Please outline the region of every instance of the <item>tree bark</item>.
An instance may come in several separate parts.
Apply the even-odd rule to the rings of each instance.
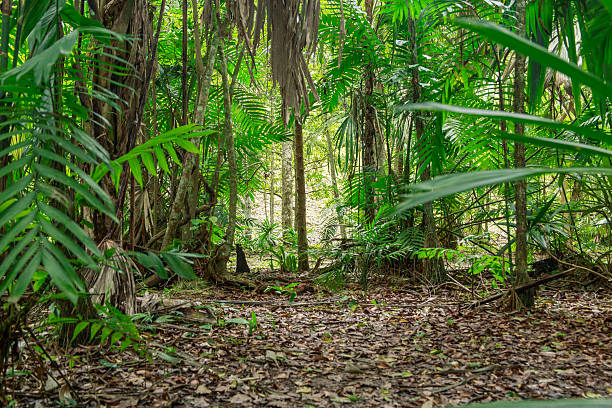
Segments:
[[[165,234],[162,243],[162,249],[167,248],[178,235],[178,231],[181,221],[186,217],[192,217],[195,213],[197,198],[199,194],[200,179],[199,164],[199,155],[185,151],[181,176],[170,212]],[[203,126],[209,94],[211,81],[219,43],[219,30],[218,23],[214,22],[206,58],[206,65],[202,63],[201,54],[200,33],[197,9],[197,0],[192,0],[194,23],[194,34],[196,67],[198,74],[198,98],[195,109],[193,122]]]
[[[339,226],[340,231],[342,239],[347,240],[346,230],[340,208],[338,207],[340,203],[340,196],[337,182],[336,171],[336,165],[333,146],[329,130],[326,125],[325,135],[326,135],[327,148],[328,164],[329,168],[333,194],[335,203]]]
[[[292,166],[292,141],[286,141],[282,143],[282,166],[281,170],[282,174],[282,181],[281,190],[282,200],[282,220],[283,240],[288,240],[289,235],[288,233],[291,228],[292,210],[291,208],[292,204],[291,194],[292,184],[291,178]]]
[[[270,219],[270,223],[273,224],[275,220],[274,211],[275,213],[275,206],[274,183],[274,152],[271,152],[270,157]]]
[[[423,205],[423,219],[424,247],[429,248],[436,248],[440,247],[440,242],[436,231],[434,214],[432,201]],[[414,24],[414,20],[410,19],[410,23],[412,43],[412,63],[413,67],[412,72],[413,100],[414,104],[420,101],[422,92],[421,86],[419,81],[418,58],[418,48],[416,32],[416,28]],[[435,257],[434,259],[422,259],[423,272],[426,279],[433,284],[444,282],[447,278],[443,259]],[[424,129],[424,122],[421,112],[415,112],[415,116],[414,121],[415,125],[416,139],[422,143],[426,143]],[[431,170],[428,164],[421,173],[421,181],[427,181],[431,179]]]
[[[374,69],[371,62],[366,68],[364,74],[365,82],[363,96],[363,100],[364,127],[362,141],[362,166],[364,185],[364,218],[366,223],[371,223],[375,217],[375,210],[373,184],[376,172],[375,145],[376,132],[375,127],[375,109],[373,103],[373,95],[375,78]],[[366,0],[365,5],[368,22],[372,25],[373,17],[373,0]]]
[[[227,155],[229,170],[228,182],[229,186],[228,223],[226,230],[226,244],[233,247],[236,224],[237,203],[238,199],[237,192],[237,165],[234,142],[233,129],[231,110],[231,101],[230,88],[227,64],[227,58],[224,51],[224,41],[218,49],[220,59],[219,63],[223,90],[224,116],[224,126],[223,128],[224,142]]]
[[[296,116],[295,121],[295,136],[294,140],[295,158],[295,191],[296,198],[295,221],[295,228],[297,233],[298,255],[298,268],[301,273],[309,270],[308,249],[306,217],[306,202],[305,179],[302,126],[301,119]]]
[[[527,273],[527,231],[528,227],[527,220],[526,185],[526,180],[522,179],[514,182],[515,194],[516,220],[516,249],[515,254],[516,258],[514,276],[514,287],[520,286],[529,281],[530,279]],[[516,53],[515,60],[513,110],[517,113],[524,113],[525,92],[525,57]],[[517,0],[516,4],[517,18],[517,34],[524,38],[526,31],[526,0]],[[533,306],[535,293],[534,288],[529,288],[518,292],[518,296],[522,304],[515,305],[515,309],[523,306],[529,308]],[[515,168],[522,168],[526,166],[525,151],[525,145],[521,143],[515,143],[514,150],[514,164]],[[515,125],[515,133],[519,135],[524,135],[525,130],[523,124],[517,122]]]

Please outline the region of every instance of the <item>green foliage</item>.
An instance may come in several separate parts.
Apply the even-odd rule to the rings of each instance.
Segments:
[[[289,284],[285,286],[270,286],[265,289],[264,293],[272,291],[279,295],[288,295],[289,299],[288,300],[290,303],[294,301],[297,293],[295,289],[299,284],[298,282],[294,282]]]

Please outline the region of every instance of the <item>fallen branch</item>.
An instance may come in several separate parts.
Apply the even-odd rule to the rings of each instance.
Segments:
[[[287,302],[265,301],[231,300],[210,299],[205,301],[208,303],[231,304],[236,305],[254,306],[261,305],[268,305],[276,307],[291,307],[312,306],[321,305],[334,304],[341,299],[337,297],[327,301],[307,302]]]
[[[515,288],[511,288],[510,290],[521,291],[547,283],[561,278],[571,274],[577,270],[573,268],[560,273],[554,275],[550,275],[539,279],[534,281],[529,282]],[[503,292],[475,302],[466,307],[470,309],[486,304],[501,298],[506,292]]]

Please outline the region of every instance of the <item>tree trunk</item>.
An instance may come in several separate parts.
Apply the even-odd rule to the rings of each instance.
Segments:
[[[292,210],[291,208],[292,204],[291,194],[292,184],[291,178],[292,166],[292,141],[282,142],[282,166],[281,170],[282,174],[282,183],[281,187],[282,203],[282,220],[283,240],[288,240],[288,233],[291,228]]]
[[[199,156],[186,151],[183,160],[182,173],[170,212],[165,234],[162,243],[162,249],[167,248],[178,235],[178,230],[184,219],[193,217],[200,188]],[[210,44],[207,49],[206,66],[202,63],[201,54],[200,33],[197,9],[197,0],[192,0],[192,4],[194,20],[194,34],[196,67],[198,74],[198,98],[194,114],[193,123],[203,125],[208,101],[210,86],[219,43],[219,25],[214,21]]]
[[[273,224],[275,219],[274,213],[275,211],[275,207],[274,184],[274,152],[271,152],[270,157],[270,223]]]
[[[295,136],[294,140],[295,158],[295,194],[296,198],[295,221],[295,228],[297,233],[298,255],[298,268],[301,273],[309,270],[307,233],[306,218],[306,202],[305,179],[302,126],[301,119],[296,116],[295,121]]]
[[[231,248],[233,247],[236,224],[237,200],[238,202],[237,189],[237,166],[234,142],[233,129],[231,110],[231,101],[230,88],[227,64],[227,58],[224,52],[224,43],[222,43],[218,50],[219,54],[220,71],[222,79],[224,111],[225,118],[223,130],[224,139],[224,143],[227,155],[229,170],[228,182],[229,186],[228,221],[226,232],[226,242]]]
[[[346,230],[340,208],[339,209],[340,200],[340,196],[337,182],[336,171],[336,166],[333,146],[329,130],[326,125],[325,133],[327,142],[328,164],[329,168],[333,194],[338,218],[338,221],[342,239],[347,240]]]
[[[526,180],[522,179],[514,182],[515,194],[516,220],[516,257],[514,279],[514,286],[519,286],[529,281],[529,277],[527,273],[527,226]],[[525,92],[525,57],[517,53],[515,57],[515,69],[513,105],[514,112],[519,113],[524,113]],[[526,31],[526,0],[517,0],[516,4],[517,18],[517,34],[524,38]],[[533,306],[535,293],[533,288],[529,288],[518,293],[521,304],[514,305],[516,309],[523,307],[529,308]],[[524,144],[519,143],[515,143],[514,154],[514,164],[515,168],[523,168],[526,164]],[[515,127],[515,133],[519,135],[524,135],[524,124],[516,122]]]
[[[375,78],[374,73],[374,68],[371,63],[366,67],[364,75],[365,80],[363,96],[363,101],[364,127],[362,141],[362,166],[364,185],[364,208],[365,222],[370,223],[374,220],[375,214],[374,193],[372,185],[376,174],[375,143],[376,134],[375,127],[375,109],[373,103],[373,95]],[[368,22],[372,25],[373,17],[373,0],[366,0],[365,5]]]
[[[424,247],[429,248],[436,248],[440,247],[440,242],[436,231],[434,214],[432,201],[423,205],[423,221]],[[410,24],[412,41],[412,63],[413,67],[412,72],[413,100],[414,104],[420,101],[422,92],[419,80],[418,59],[418,48],[416,32],[416,28],[414,24],[414,20],[409,20]],[[423,272],[426,279],[433,284],[444,282],[447,278],[443,259],[436,257],[432,259],[423,258]],[[426,143],[424,131],[424,123],[421,112],[415,112],[415,116],[414,120],[416,135],[416,140],[422,143]],[[421,174],[421,181],[427,181],[431,179],[431,170],[428,164]]]

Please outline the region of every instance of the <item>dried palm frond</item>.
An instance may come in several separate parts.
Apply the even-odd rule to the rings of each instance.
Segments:
[[[257,5],[251,0],[232,0],[229,5],[233,20],[251,55],[254,59],[254,49],[258,47],[267,16],[267,37],[270,42],[270,61],[272,69],[273,86],[278,84],[283,102],[282,106],[285,121],[288,117],[287,108],[292,108],[295,114],[299,116],[302,102],[307,113],[310,107],[309,90],[313,93],[315,100],[319,100],[307,63],[304,52],[309,55],[315,52],[317,42],[320,13],[320,0],[260,0]],[[253,44],[249,41],[253,35]]]
[[[84,272],[83,277],[92,296],[92,301],[101,304],[108,303],[120,310],[124,313],[130,315],[137,313],[135,290],[135,284],[133,271],[137,268],[135,264],[129,257],[124,254],[123,250],[117,242],[110,240],[104,240],[98,246],[103,253],[111,249],[116,250],[107,264],[101,266],[99,272],[94,271],[89,269]]]

